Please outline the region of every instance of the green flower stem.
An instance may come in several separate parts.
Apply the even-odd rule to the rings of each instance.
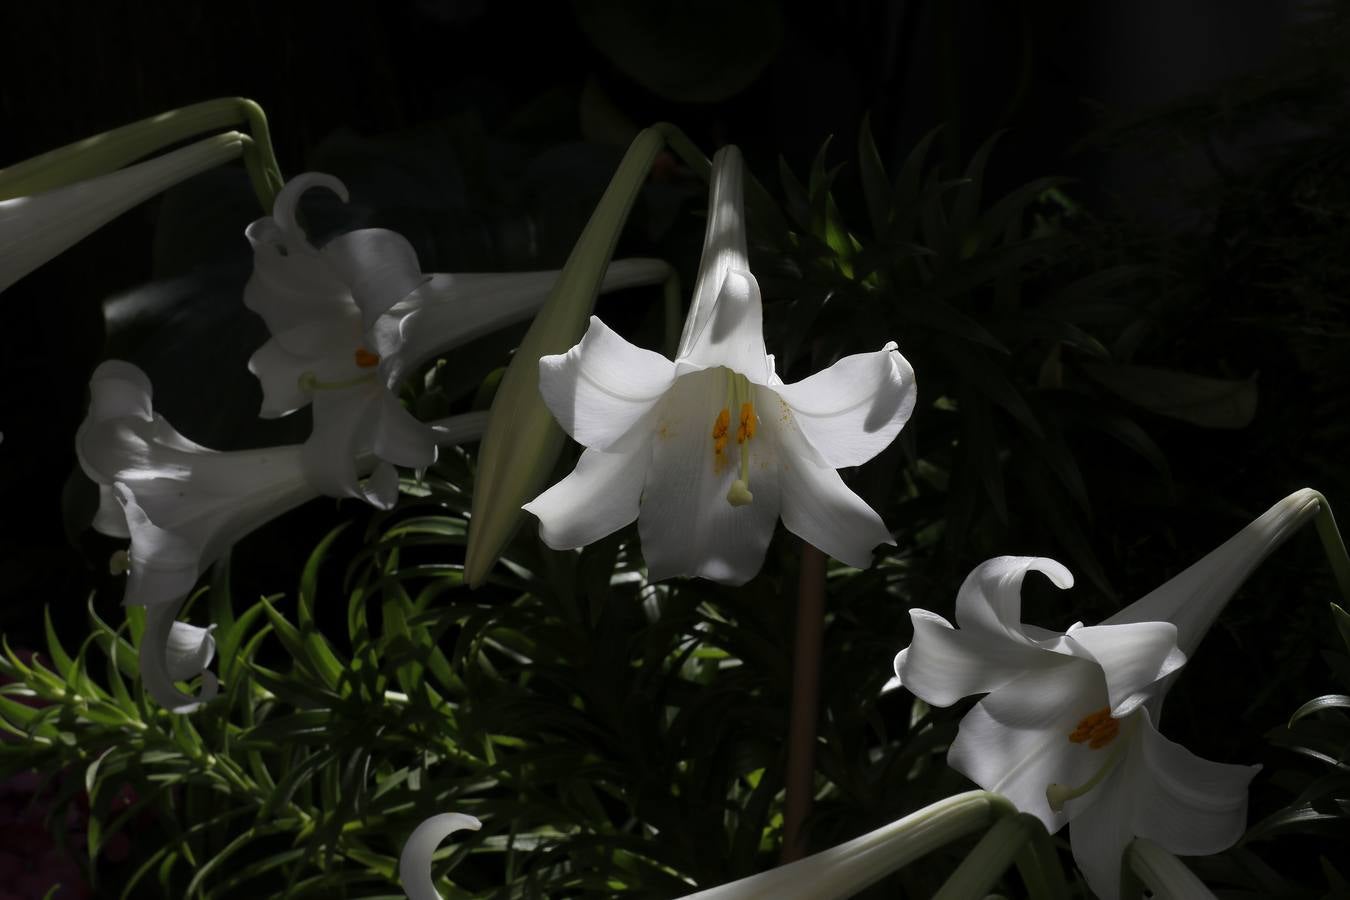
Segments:
[[[32,195],[112,172],[168,146],[203,133],[225,129],[246,123],[252,135],[252,144],[246,143],[245,158],[260,204],[270,213],[273,200],[283,181],[275,156],[265,115],[259,104],[247,99],[235,97],[212,100],[153,116],[58,148],[0,170],[0,200]]]
[[[814,792],[814,755],[818,714],[820,665],[823,641],[826,555],[811,544],[803,542],[800,561],[796,629],[792,671],[792,687],[785,780],[784,828],[780,862],[789,863],[805,855],[807,844],[802,826],[811,809]]]
[[[1031,839],[1034,826],[1041,827],[1034,817],[1024,813],[1002,817],[993,826],[935,894],[933,900],[982,900]]]
[[[1012,804],[998,794],[977,790],[945,798],[892,823],[827,850],[759,874],[688,895],[681,900],[760,900],[771,897],[775,900],[845,900],[889,874],[936,849],[1015,814]]]
[[[1320,492],[1314,492],[1318,498],[1319,508],[1316,520],[1316,527],[1337,583],[1342,600],[1350,601],[1350,558],[1334,517],[1330,504]]]
[[[1052,838],[1039,820],[1028,821],[1029,841],[1016,856],[1015,861],[1030,896],[1039,900],[1069,900],[1067,880]]]
[[[469,587],[480,587],[523,519],[522,505],[539,494],[555,467],[563,445],[563,434],[539,393],[539,361],[542,356],[562,353],[578,342],[584,332],[604,274],[632,206],[665,140],[657,130],[648,128],[635,137],[566,262],[547,300],[539,310],[500,382],[481,443],[478,472],[472,502],[464,569]]]
[[[1151,891],[1154,900],[1214,900],[1214,895],[1187,866],[1175,856],[1152,842],[1142,838],[1136,838],[1126,850],[1126,865],[1132,874]]]

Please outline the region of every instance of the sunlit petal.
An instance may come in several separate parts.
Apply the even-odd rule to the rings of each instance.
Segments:
[[[881,351],[844,357],[828,368],[800,381],[775,388],[775,392],[787,403],[797,426],[824,463],[833,469],[861,465],[891,444],[911,415],[917,397],[913,370],[899,353],[894,342],[889,342]]]

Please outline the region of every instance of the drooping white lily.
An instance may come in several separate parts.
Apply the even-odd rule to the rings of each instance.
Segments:
[[[207,679],[202,699],[194,698],[171,686],[195,665],[207,664],[215,647],[207,630],[172,622],[199,576],[234,543],[260,525],[323,493],[310,479],[300,444],[234,452],[216,452],[186,439],[153,409],[150,379],[135,365],[113,359],[98,366],[90,380],[90,411],[76,434],[76,453],[83,471],[100,486],[100,505],[93,524],[102,533],[130,539],[125,603],[148,606],[149,625],[141,646],[141,666],[145,685],[159,703],[180,713],[193,710],[214,691],[214,679]],[[478,438],[487,415],[478,413],[455,417],[430,426],[437,440],[451,444]],[[375,462],[367,457],[356,464],[367,469]]]
[[[844,900],[935,849],[985,827],[1009,809],[1007,801],[983,791],[972,791],[949,797],[849,841],[775,869],[686,895],[681,900]],[[417,827],[404,845],[399,864],[400,882],[410,900],[444,900],[430,879],[431,859],[439,842],[457,830],[480,828],[478,819],[452,812],[431,817]]]
[[[181,181],[241,156],[245,136],[231,131],[117,171],[33,195],[0,200],[0,293],[19,279],[128,210]]]
[[[1259,562],[1318,511],[1315,493],[1304,490],[1287,497],[1229,541],[1156,590],[1098,626],[1074,625],[1061,634],[1021,622],[1020,588],[1026,572],[1039,570],[1061,589],[1073,585],[1069,571],[1049,558],[1002,557],[982,564],[964,581],[956,602],[957,628],[928,610],[911,609],[914,639],[894,660],[897,681],[930,704],[944,707],[969,694],[988,694],[962,720],[947,762],[980,786],[1008,797],[1019,809],[1037,816],[1052,833],[1070,821],[1074,857],[1094,891],[1105,900],[1118,897],[1122,855],[1133,838],[1143,837],[1174,853],[1195,856],[1222,851],[1238,839],[1245,828],[1248,783],[1259,767],[1224,764],[1201,759],[1160,734],[1155,726],[1168,685],[1226,602]]]
[[[248,362],[264,391],[261,416],[277,418],[313,402],[314,427],[302,456],[314,482],[328,494],[358,497],[385,509],[394,502],[393,465],[423,469],[436,459],[436,436],[399,404],[395,388],[408,373],[437,354],[529,316],[543,302],[557,272],[423,275],[412,244],[388,229],[361,229],[340,235],[318,249],[310,244],[295,215],[299,199],[309,188],[324,187],[347,201],[346,187],[333,176],[309,172],[290,180],[278,195],[271,216],[254,221],[246,231],[255,253],[255,269],[244,293],[245,304],[264,318],[272,336]],[[611,265],[604,290],[660,282],[669,269],[656,260],[629,260]],[[355,459],[370,452],[379,460],[372,481],[358,484]]]
[[[800,382],[783,384],[764,346],[760,289],[749,270],[742,207],[742,163],[738,150],[727,146],[714,158],[709,218],[699,275],[675,361],[631,345],[594,316],[582,341],[565,354],[540,359],[540,392],[562,428],[586,448],[572,474],[523,507],[539,518],[541,539],[556,550],[582,547],[636,520],[651,579],[691,574],[729,584],[743,584],[757,572],[780,514],[787,529],[847,564],[865,568],[876,545],[893,542],[879,516],[845,485],[835,469],[862,464],[890,444],[911,414],[916,397],[913,371],[891,341],[879,351],[851,356]]]

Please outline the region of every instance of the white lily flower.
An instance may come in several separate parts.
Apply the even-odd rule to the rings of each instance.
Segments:
[[[93,524],[102,533],[130,539],[125,603],[148,606],[149,624],[140,648],[144,684],[159,703],[178,712],[189,712],[215,692],[214,678],[207,679],[201,700],[179,692],[171,683],[207,665],[215,648],[208,631],[172,621],[201,574],[233,544],[260,525],[323,493],[310,479],[301,444],[232,452],[214,451],[186,439],[153,409],[150,380],[134,364],[113,360],[102,363],[92,374],[90,411],[76,434],[76,453],[83,471],[100,486],[100,505]],[[455,417],[430,427],[437,440],[448,443],[477,439],[485,423],[486,413]],[[368,457],[357,463],[367,468],[375,462]]]
[[[564,430],[586,448],[572,474],[523,507],[540,519],[540,536],[551,548],[568,549],[586,545],[636,520],[651,579],[691,574],[728,584],[744,584],[758,571],[780,513],[786,528],[830,555],[858,568],[867,566],[878,543],[894,543],[879,516],[845,485],[835,469],[860,465],[889,445],[909,418],[916,398],[913,371],[891,341],[879,351],[851,356],[800,382],[783,384],[764,346],[760,289],[749,270],[742,207],[742,161],[738,150],[727,146],[714,158],[709,218],[699,275],[675,361],[628,343],[594,316],[582,341],[566,353],[540,359],[540,393]]]
[[[33,195],[0,200],[0,292],[124,212],[181,181],[240,156],[245,136],[231,131],[117,171]]]
[[[1318,510],[1315,493],[1303,490],[1285,499],[1215,551],[1131,606],[1097,626],[1074,625],[1062,633],[1022,623],[1020,589],[1026,572],[1041,571],[1060,589],[1072,587],[1073,577],[1060,563],[1043,558],[1003,557],[981,564],[963,583],[956,602],[957,629],[936,613],[912,609],[913,643],[895,657],[897,681],[930,704],[947,707],[968,694],[987,694],[962,720],[947,762],[983,788],[1007,796],[1019,809],[1038,817],[1052,833],[1070,821],[1073,855],[1092,889],[1105,900],[1118,898],[1122,853],[1135,837],[1146,838],[1173,853],[1200,856],[1225,850],[1242,835],[1246,823],[1247,785],[1260,767],[1208,762],[1162,736],[1154,726],[1172,678],[1237,587],[1270,552]]]
[[[249,368],[260,380],[264,394],[261,416],[278,418],[313,402],[314,428],[302,455],[313,482],[329,495],[357,497],[387,509],[395,500],[394,464],[422,470],[436,459],[436,436],[399,403],[395,389],[407,374],[437,354],[529,316],[539,307],[556,277],[556,272],[424,275],[410,242],[388,229],[360,229],[336,237],[317,250],[296,221],[296,206],[305,190],[321,186],[348,200],[347,188],[333,176],[309,172],[290,180],[278,195],[271,215],[252,222],[246,233],[255,250],[255,270],[244,292],[244,304],[263,317],[273,337],[251,357]],[[666,264],[653,260],[616,261],[607,276],[605,290],[657,282],[666,277]],[[358,484],[356,458],[370,452],[378,459],[371,482]]]

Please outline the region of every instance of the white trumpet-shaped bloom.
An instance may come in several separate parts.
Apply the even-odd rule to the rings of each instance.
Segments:
[[[183,180],[238,157],[242,150],[243,135],[232,132],[205,140],[121,170],[29,196],[0,200],[0,293],[32,271],[126,211]]]
[[[565,431],[586,448],[572,474],[523,507],[539,518],[541,539],[556,550],[585,546],[637,519],[643,552],[652,579],[691,574],[729,584],[743,584],[758,571],[779,516],[788,530],[851,566],[866,567],[877,544],[894,542],[879,516],[843,483],[836,469],[862,464],[889,445],[911,415],[916,398],[913,370],[891,342],[875,352],[849,356],[803,381],[783,384],[764,345],[760,291],[748,265],[742,206],[742,163],[738,150],[728,146],[714,158],[709,220],[693,299],[675,361],[628,343],[594,316],[582,341],[566,353],[540,359],[540,390],[547,405]]]
[[[276,198],[272,215],[252,222],[246,233],[254,249],[255,267],[244,293],[244,304],[264,318],[272,336],[253,356],[248,365],[263,385],[262,417],[279,417],[312,403],[314,426],[302,456],[312,481],[329,495],[358,497],[386,509],[395,499],[394,465],[423,469],[435,461],[437,437],[402,406],[395,389],[408,373],[437,354],[529,316],[539,307],[555,280],[557,272],[423,275],[414,249],[404,237],[387,229],[361,229],[342,234],[316,249],[297,222],[297,204],[306,190],[322,186],[347,201],[346,187],[333,176],[308,172],[289,181]],[[667,266],[653,259],[615,262],[608,274],[604,289],[658,282],[666,276]],[[359,482],[355,460],[370,453],[378,460],[370,481]]]
[[[83,471],[100,487],[100,503],[93,525],[101,533],[130,539],[125,603],[148,606],[149,623],[140,649],[143,683],[158,702],[175,711],[189,712],[214,692],[214,678],[205,679],[203,698],[194,698],[174,688],[172,683],[207,665],[215,648],[208,630],[172,622],[197,580],[231,545],[261,525],[322,493],[321,487],[311,481],[300,444],[233,452],[214,451],[186,439],[153,409],[151,385],[145,374],[133,364],[115,360],[102,363],[91,376],[89,413],[76,434],[76,453]],[[449,444],[480,437],[486,416],[480,413],[456,417],[428,426],[437,440]],[[374,463],[368,456],[356,464],[367,469]]]
[[[922,609],[912,609],[913,641],[894,658],[896,681],[933,706],[947,706],[970,694],[987,694],[962,720],[947,762],[983,788],[1006,796],[1020,809],[1038,817],[1052,833],[1069,822],[1074,857],[1094,891],[1105,900],[1118,897],[1122,856],[1130,841],[1139,836],[1182,856],[1220,852],[1239,838],[1245,827],[1248,783],[1259,768],[1206,761],[1159,734],[1156,724],[1167,687],[1236,588],[1275,547],[1317,511],[1316,494],[1302,490],[1284,500],[1216,550],[1127,609],[1096,626],[1074,625],[1062,633],[1022,623],[1020,592],[1025,573],[1039,570],[1061,589],[1073,585],[1069,571],[1049,558],[1002,557],[982,564],[964,582],[956,600],[956,628],[940,616]]]

